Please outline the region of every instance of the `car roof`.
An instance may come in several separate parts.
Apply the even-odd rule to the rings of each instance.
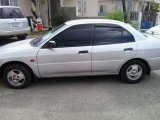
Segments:
[[[99,23],[109,23],[123,25],[127,25],[123,22],[114,20],[104,19],[79,19],[75,20],[72,20],[64,23],[67,25],[71,25],[84,24],[89,24],[92,23],[90,24],[94,23],[92,24],[96,23],[98,24]]]
[[[15,6],[0,6],[0,8],[19,8],[21,7]]]

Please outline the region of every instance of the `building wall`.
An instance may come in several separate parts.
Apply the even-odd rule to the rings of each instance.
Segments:
[[[48,14],[49,16],[48,11],[48,5],[47,0],[43,1],[45,0],[36,0],[37,6],[36,5],[36,10],[38,17],[40,15],[42,19],[43,25],[44,27],[48,27],[49,22],[48,24],[48,17],[49,19]],[[33,16],[31,12],[31,0],[16,0],[18,1],[18,5],[21,9],[23,14],[26,16]]]
[[[38,11],[40,12],[40,16],[42,19],[44,27],[48,27],[49,21],[48,22],[49,17],[48,4],[48,0],[39,0],[39,10]]]
[[[84,13],[82,14],[84,15],[80,14],[77,16],[91,17],[96,17],[98,14],[98,4],[97,0],[86,0],[86,13]],[[61,0],[62,5],[60,6],[63,7],[76,7],[77,9],[77,1],[79,0]]]
[[[111,13],[115,11],[118,12],[116,11],[122,10],[122,1],[120,0],[86,0],[86,13],[85,13],[82,15],[79,14],[79,16],[90,17],[97,17],[99,14],[100,9],[100,5],[105,5],[105,12],[107,13]],[[129,8],[130,9],[134,11],[140,11],[142,6],[141,7],[142,2],[139,0],[126,0],[126,9],[129,2],[131,3],[130,5],[132,6],[128,6]],[[79,0],[61,0],[62,6],[60,7],[77,7],[77,1]]]
[[[62,0],[62,6],[60,7],[75,7],[76,5],[76,0]]]
[[[122,10],[122,1],[120,0],[115,1],[117,0],[115,0],[114,3],[114,9],[116,12],[120,10]]]
[[[18,2],[18,6],[21,7],[22,13],[26,16],[32,16],[31,9],[31,4],[30,0],[17,0]]]
[[[83,15],[86,17],[97,17],[98,13],[98,0],[86,0],[86,14]]]

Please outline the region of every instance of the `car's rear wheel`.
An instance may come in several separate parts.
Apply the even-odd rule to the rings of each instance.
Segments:
[[[9,87],[17,89],[20,89],[25,87],[29,85],[29,84],[32,79],[32,75],[29,69],[23,65],[19,64],[13,64],[8,66],[7,66],[4,71],[3,80],[5,80],[5,81]]]
[[[142,61],[138,60],[134,60],[132,61],[131,61],[127,63],[123,66],[121,70],[120,75],[123,81],[127,82],[128,83],[137,83],[141,81],[145,76],[146,72],[146,67],[145,65]]]
[[[25,40],[27,36],[28,35],[20,35],[16,37],[20,40]]]

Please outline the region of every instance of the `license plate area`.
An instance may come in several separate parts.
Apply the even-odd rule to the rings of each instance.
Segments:
[[[11,28],[17,28],[18,26],[18,28],[22,27],[22,23],[18,22],[13,23],[11,24]]]

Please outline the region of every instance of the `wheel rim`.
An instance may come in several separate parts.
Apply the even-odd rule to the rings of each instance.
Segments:
[[[10,84],[14,86],[20,86],[24,84],[25,80],[25,75],[23,74],[24,73],[19,70],[15,69],[10,71],[9,71],[7,75],[7,79]]]
[[[135,65],[130,65],[132,66],[128,67],[127,72],[127,76],[129,79],[134,81],[135,80],[139,79],[142,75],[142,70],[141,66],[140,66],[136,64],[133,64]]]

